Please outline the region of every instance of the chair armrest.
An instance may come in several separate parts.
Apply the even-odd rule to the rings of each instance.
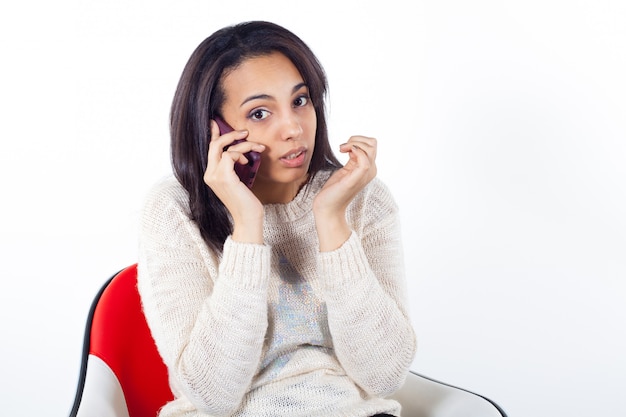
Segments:
[[[105,362],[95,355],[89,355],[87,366],[87,372],[81,400],[78,410],[77,417],[129,417],[124,395],[120,385],[115,375]]]
[[[391,397],[402,404],[402,417],[506,417],[503,411],[492,401],[475,393],[427,378],[414,372],[410,372],[402,388]]]

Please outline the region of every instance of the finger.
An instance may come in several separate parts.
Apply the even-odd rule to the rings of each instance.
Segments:
[[[229,157],[233,162],[238,163],[244,165],[248,163],[249,161],[245,155],[245,153],[230,148],[222,154],[222,159],[225,156]]]
[[[360,145],[352,144],[352,149],[350,153],[351,159],[354,158],[358,168],[365,169],[363,170],[368,170],[372,163],[371,155]]]
[[[220,135],[220,129],[218,124],[215,120],[211,120],[211,130],[210,128],[211,134],[211,141],[218,138]]]
[[[376,146],[370,143],[353,141],[348,143],[340,145],[340,151],[344,153],[349,153],[356,156],[359,154],[361,154],[371,162],[375,161],[376,155]]]
[[[233,131],[220,135],[219,128],[215,122],[212,122],[211,133],[211,140],[209,144],[208,155],[209,159],[218,160],[223,152],[235,141],[244,139],[248,136],[248,131]]]
[[[212,150],[218,147],[212,146],[219,137],[220,136],[219,127],[215,121],[211,120],[210,131],[211,135],[210,136],[210,140],[208,146],[208,158],[211,159],[212,154],[215,154],[215,151]]]
[[[209,160],[219,160],[220,157],[223,150],[223,146],[220,146],[220,139],[222,143],[226,140],[221,137],[219,126],[214,120],[211,120],[211,126],[210,130],[211,132],[211,136],[210,141],[208,145],[208,156]]]
[[[376,150],[377,146],[377,142],[375,138],[372,138],[360,136],[353,136],[344,144],[341,146],[346,146],[351,147],[349,146],[355,145],[359,146],[367,152],[375,155]]]
[[[377,142],[376,138],[357,135],[353,136],[351,136],[347,143],[360,143],[364,145],[365,146],[371,147],[375,147],[377,143]]]
[[[376,158],[377,152],[377,141],[375,138],[363,137],[358,137],[354,139],[359,148],[363,149],[373,161]]]
[[[234,151],[243,153],[247,153],[251,151],[260,152],[264,151],[266,147],[262,144],[255,142],[251,142],[247,140],[241,141],[236,140],[237,143],[233,142],[231,145],[227,145],[224,151],[228,150],[229,151]]]

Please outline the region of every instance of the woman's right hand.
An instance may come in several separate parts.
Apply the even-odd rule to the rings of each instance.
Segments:
[[[263,205],[245,184],[241,182],[234,169],[235,162],[245,164],[247,161],[244,154],[250,151],[262,152],[266,146],[254,142],[244,141],[224,149],[237,139],[246,139],[248,131],[233,131],[220,136],[219,128],[216,122],[211,121],[211,139],[208,151],[208,162],[203,179],[230,212],[234,222],[232,239],[239,242],[254,243],[263,243]]]

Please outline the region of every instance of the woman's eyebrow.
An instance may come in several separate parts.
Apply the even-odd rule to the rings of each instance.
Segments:
[[[260,99],[273,99],[272,96],[271,96],[267,94],[259,94],[257,95],[253,95],[246,98],[240,105],[240,107],[250,101]]]
[[[271,100],[275,99],[273,97],[267,94],[257,94],[248,97],[245,99],[243,101],[240,105],[240,107],[250,101],[260,99]],[[292,94],[295,93],[303,87],[307,87],[306,83],[302,82],[294,86],[292,90]]]
[[[292,89],[292,93],[294,93],[301,89],[303,87],[307,87],[306,83],[304,82],[302,82],[298,84]]]

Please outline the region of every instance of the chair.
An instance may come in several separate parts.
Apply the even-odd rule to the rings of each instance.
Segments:
[[[136,285],[137,265],[132,265],[117,273],[107,280],[96,296],[92,303],[87,320],[78,385],[70,417],[156,417],[160,407],[173,398],[168,383],[167,370],[158,353],[144,317]],[[504,411],[495,403],[485,397],[431,379],[411,371],[401,390],[393,396],[403,405],[402,417],[506,417]]]

